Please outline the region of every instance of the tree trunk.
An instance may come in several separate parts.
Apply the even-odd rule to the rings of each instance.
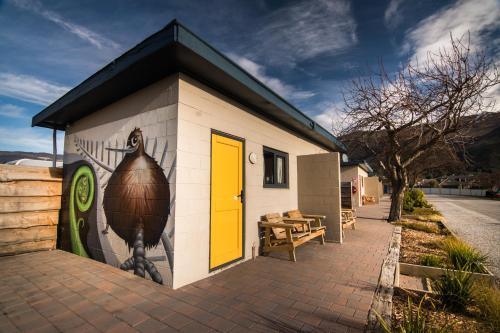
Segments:
[[[391,178],[392,191],[391,196],[391,204],[389,217],[387,222],[398,222],[401,218],[402,210],[403,206],[404,192],[406,191],[408,184],[407,178],[404,170],[399,170],[401,171],[394,172]]]

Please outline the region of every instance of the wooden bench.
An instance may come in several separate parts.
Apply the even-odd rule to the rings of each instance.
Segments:
[[[264,216],[262,221],[259,222],[259,226],[263,228],[265,232],[265,240],[263,248],[263,252],[267,254],[273,251],[289,252],[289,259],[294,262],[296,261],[295,248],[303,244],[312,239],[319,237],[322,245],[324,244],[324,239],[325,229],[323,228],[313,230],[310,223],[314,223],[315,219],[313,218],[295,218],[283,217],[278,213],[271,213]]]
[[[355,210],[353,209],[347,209],[343,208],[341,211],[342,219],[342,233],[344,238],[344,229],[350,226],[354,231],[355,229],[355,225],[356,221]]]
[[[376,202],[376,200],[374,196],[363,196],[363,204],[375,204]]]
[[[289,218],[306,219],[313,219],[310,224],[311,230],[313,231],[322,230],[320,229],[326,230],[326,226],[323,226],[322,223],[326,218],[326,216],[322,215],[304,214],[299,210],[294,210],[286,212],[286,216]]]

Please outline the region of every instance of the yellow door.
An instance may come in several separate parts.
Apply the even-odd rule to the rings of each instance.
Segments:
[[[243,178],[243,142],[218,134],[212,134],[211,179],[211,212],[210,235],[210,270],[243,257],[243,206],[242,202]]]

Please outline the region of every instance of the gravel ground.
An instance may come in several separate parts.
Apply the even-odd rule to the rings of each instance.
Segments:
[[[428,200],[443,214],[446,219],[448,226],[459,236],[475,247],[483,253],[489,256],[490,263],[489,270],[500,279],[500,202],[496,201],[471,197],[451,196],[427,195]]]

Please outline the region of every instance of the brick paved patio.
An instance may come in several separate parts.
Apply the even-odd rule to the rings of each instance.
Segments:
[[[259,257],[254,261],[249,261],[209,278],[177,290],[171,290],[104,264],[61,251],[41,252],[0,258],[0,332],[56,332],[60,331],[83,332],[101,331],[112,332],[203,332],[210,331],[233,332],[294,332],[301,331],[344,332],[362,332],[378,278],[380,266],[387,252],[392,226],[378,219],[387,212],[387,201],[380,206],[363,207],[359,210],[357,230],[346,230],[345,244],[328,244],[321,246],[317,243],[308,244],[297,249],[297,263],[288,262],[285,256]]]

